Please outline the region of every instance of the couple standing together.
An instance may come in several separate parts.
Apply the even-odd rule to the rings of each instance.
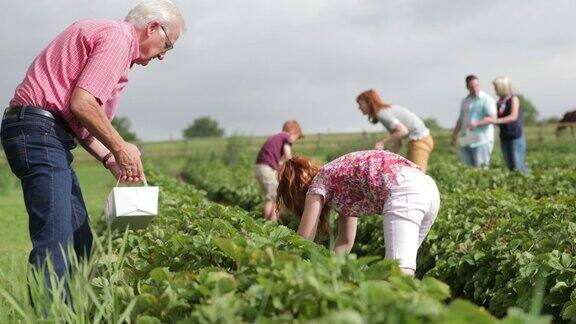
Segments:
[[[526,173],[525,157],[526,143],[522,125],[523,117],[519,97],[514,94],[510,80],[506,77],[498,77],[493,82],[495,92],[498,96],[497,103],[486,93],[481,90],[478,78],[474,74],[466,77],[466,86],[470,94],[462,100],[460,114],[452,134],[452,145],[460,144],[460,157],[466,165],[487,168],[490,163],[491,155],[494,144],[494,124],[498,125],[500,129],[499,135],[502,154],[505,164],[510,171],[516,170],[522,173]]]

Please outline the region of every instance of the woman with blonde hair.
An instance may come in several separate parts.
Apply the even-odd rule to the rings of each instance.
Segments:
[[[503,158],[505,163],[509,170],[516,170],[522,173],[526,173],[527,169],[525,165],[525,158],[526,142],[523,131],[523,117],[519,98],[513,93],[510,79],[506,77],[497,77],[493,82],[495,91],[499,98],[497,104],[497,118],[493,123],[498,125],[500,129],[499,133]]]
[[[361,93],[357,96],[356,100],[363,115],[368,115],[368,119],[374,124],[380,121],[390,134],[389,137],[375,144],[375,149],[381,150],[390,145],[390,151],[394,153],[398,153],[402,145],[402,140],[408,139],[408,146],[407,159],[420,166],[424,174],[427,169],[429,157],[434,145],[433,139],[428,128],[427,128],[422,119],[406,108],[383,101],[379,96],[375,90],[370,89]]]
[[[309,158],[296,156],[286,161],[279,171],[278,179],[277,206],[283,206],[300,219],[298,234],[309,240],[314,240],[318,232],[326,234],[329,230],[327,216],[330,209],[338,213],[338,235],[333,249],[337,253],[350,253],[355,240],[358,217],[370,215],[383,215],[386,258],[398,260],[401,271],[406,274],[413,275],[416,269],[416,258],[418,249],[435,220],[440,206],[440,195],[434,180],[422,172],[418,166],[397,154],[382,150],[369,150],[349,153],[321,167]]]

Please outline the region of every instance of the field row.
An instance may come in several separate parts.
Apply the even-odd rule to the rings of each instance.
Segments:
[[[542,147],[534,141],[530,142],[527,160],[532,171],[528,176],[508,172],[502,165],[498,149],[494,153],[492,170],[469,169],[459,163],[457,154],[447,145],[442,145],[441,139],[432,157],[430,173],[438,183],[442,196],[442,207],[436,223],[420,250],[418,276],[423,277],[431,276],[447,282],[455,296],[465,298],[485,307],[498,316],[504,315],[509,307],[516,306],[529,311],[536,295],[543,294],[538,308],[557,319],[576,320],[576,232],[576,173],[572,162],[576,160],[576,153],[568,141]],[[261,200],[257,184],[252,174],[250,158],[238,158],[236,164],[230,165],[216,156],[208,163],[192,156],[183,172],[184,178],[207,192],[209,198],[259,213]],[[369,217],[361,220],[353,252],[359,256],[384,255],[384,242],[381,217]],[[319,161],[327,161],[353,149],[364,149],[359,145],[325,152],[311,151],[305,153],[317,156]]]

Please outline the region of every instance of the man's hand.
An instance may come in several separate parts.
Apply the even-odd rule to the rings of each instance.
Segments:
[[[142,163],[140,157],[140,152],[138,148],[134,145],[129,143],[124,143],[120,150],[113,152],[115,160],[121,172],[121,180],[128,182],[137,182],[143,179],[143,170]]]
[[[471,122],[467,127],[468,130],[472,130],[478,127],[478,124],[475,122]]]
[[[120,167],[113,157],[106,162],[106,168],[111,172],[115,179],[119,180],[121,178],[122,174]]]

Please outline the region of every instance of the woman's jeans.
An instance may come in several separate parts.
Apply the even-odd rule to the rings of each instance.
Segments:
[[[525,161],[526,141],[524,136],[519,137],[519,138],[511,140],[501,140],[501,148],[503,156],[504,161],[508,169],[512,171],[517,170],[524,174],[528,171],[525,165]]]
[[[71,166],[73,156],[70,151],[77,146],[73,137],[65,125],[43,116],[24,113],[20,115],[3,119],[0,134],[1,142],[12,172],[20,179],[26,208],[29,216],[29,232],[33,247],[28,262],[40,269],[49,258],[58,277],[62,278],[70,268],[69,246],[71,246],[79,260],[90,255],[93,240],[87,212],[77,177]],[[44,273],[48,280],[48,271]]]

